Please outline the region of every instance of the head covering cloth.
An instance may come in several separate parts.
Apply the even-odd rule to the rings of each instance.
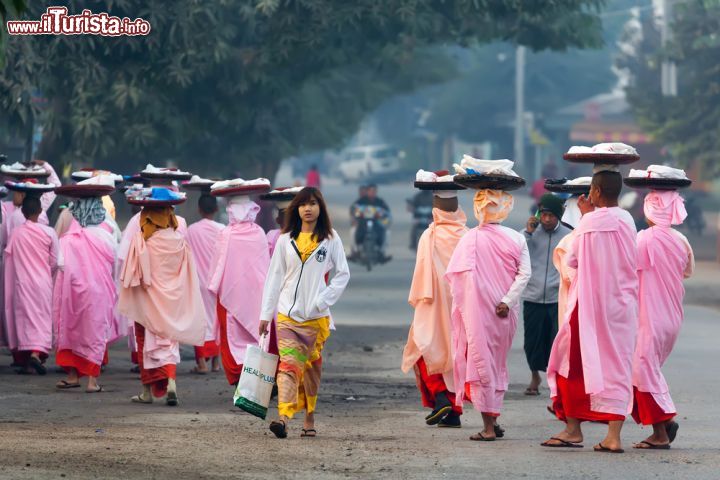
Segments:
[[[147,206],[142,209],[140,219],[140,226],[144,239],[148,240],[156,231],[169,228],[177,229],[178,225],[178,221],[175,215],[173,207],[169,206],[159,207],[149,207]]]
[[[72,215],[82,227],[95,226],[100,224],[106,219],[106,210],[101,199],[98,197],[89,197],[87,198],[80,198],[73,201],[70,205],[69,209]]]
[[[644,200],[644,213],[647,219],[657,226],[664,228],[668,228],[672,225],[681,225],[687,216],[683,198],[679,195],[677,191],[657,191],[653,190],[648,193]]]
[[[482,189],[477,191],[474,197],[474,214],[480,225],[488,223],[500,223],[506,219],[512,210],[514,203],[513,196],[506,192],[500,190]]]

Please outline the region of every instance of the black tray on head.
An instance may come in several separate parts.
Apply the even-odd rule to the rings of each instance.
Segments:
[[[692,183],[692,181],[688,179],[676,179],[656,178],[634,177],[628,177],[623,179],[625,185],[632,188],[658,190],[676,190],[689,187]]]
[[[623,165],[633,163],[639,160],[640,156],[637,154],[620,154],[598,153],[564,153],[563,159],[570,162],[577,163],[604,164],[608,164]]]
[[[456,175],[454,178],[455,183],[471,189],[488,189],[509,191],[519,189],[526,185],[525,180],[520,177],[501,174],[467,174],[463,175]]]
[[[463,190],[467,188],[454,182],[422,182],[414,181],[414,187],[421,190],[442,191]]]
[[[563,193],[580,195],[581,194],[588,194],[590,190],[590,185],[576,185],[564,183],[561,183],[567,179],[547,179],[543,187],[548,191],[556,193]]]

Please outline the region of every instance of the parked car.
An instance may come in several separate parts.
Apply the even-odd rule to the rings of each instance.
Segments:
[[[404,152],[400,151],[395,147],[388,145],[371,145],[373,146],[354,147],[346,149],[342,155],[342,160],[338,168],[341,177],[346,183],[368,181],[379,182],[396,178],[401,171],[401,160],[404,156]]]

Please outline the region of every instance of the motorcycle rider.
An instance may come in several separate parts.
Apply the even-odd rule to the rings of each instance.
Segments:
[[[389,207],[385,201],[377,195],[378,191],[377,185],[373,184],[366,185],[365,196],[358,199],[350,209],[356,219],[358,212],[368,207],[374,207],[376,211],[375,218],[376,219],[377,245],[380,252],[382,264],[388,261],[392,258],[385,255],[385,249],[386,231],[390,224],[391,220],[391,212]],[[356,251],[363,243],[367,229],[367,223],[360,221],[361,222],[354,221],[355,227],[355,232],[354,234]]]
[[[410,241],[409,248],[416,251],[418,241],[422,233],[429,225],[433,220],[432,212],[433,204],[433,196],[432,191],[426,190],[421,190],[414,195],[412,199],[407,199],[408,209],[413,214],[413,224],[410,233]]]

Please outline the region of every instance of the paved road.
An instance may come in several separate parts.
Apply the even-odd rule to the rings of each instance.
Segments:
[[[93,396],[78,391],[54,391],[53,384],[62,376],[54,372],[45,377],[15,375],[8,366],[10,357],[0,356],[0,478],[115,478],[208,478],[521,478],[718,478],[720,470],[720,422],[718,374],[720,326],[717,310],[689,305],[685,327],[665,370],[680,414],[681,430],[672,450],[660,452],[633,451],[617,456],[593,453],[589,447],[602,438],[601,426],[587,425],[585,449],[576,451],[548,451],[537,444],[562,428],[545,410],[547,391],[540,397],[524,397],[527,375],[519,329],[510,358],[511,383],[501,421],[508,437],[491,445],[471,442],[466,438],[480,428],[480,414],[467,411],[463,430],[444,430],[425,426],[413,378],[402,374],[398,368],[411,313],[405,302],[413,266],[413,254],[406,248],[409,217],[404,211],[404,199],[412,193],[408,188],[383,189],[383,196],[394,207],[396,222],[390,248],[395,260],[369,273],[354,267],[351,284],[334,313],[339,328],[328,344],[318,418],[319,437],[313,440],[298,438],[299,421],[294,424],[290,439],[281,442],[268,434],[266,423],[238,411],[230,403],[231,391],[221,375],[198,376],[187,374],[193,363],[189,358],[179,366],[180,407],[132,405],[127,399],[139,389],[138,377],[130,373],[126,351],[119,345],[111,351],[111,363],[101,380],[108,392]],[[343,187],[326,187],[340,233],[347,239],[346,209],[351,200]],[[645,437],[648,432],[629,422],[623,432],[627,445]],[[524,222],[529,202],[521,197],[509,224],[519,227]],[[469,210],[469,194],[463,201]]]

